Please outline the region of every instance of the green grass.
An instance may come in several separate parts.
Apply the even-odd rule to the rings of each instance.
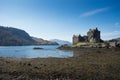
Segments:
[[[97,49],[93,48],[93,49],[88,48],[84,48],[82,49],[78,49],[78,53],[76,54],[80,54],[76,57],[68,58],[41,58],[29,59],[23,58],[19,59],[13,58],[0,58],[0,80],[13,80],[11,79],[20,80],[58,80],[120,80],[120,50],[118,49]],[[80,53],[82,52],[83,54]]]

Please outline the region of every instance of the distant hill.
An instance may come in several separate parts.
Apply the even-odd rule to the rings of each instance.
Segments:
[[[117,41],[115,42],[120,42],[120,38],[117,38],[109,40],[109,42],[112,42]]]
[[[0,26],[0,46],[10,46],[14,45],[12,46],[23,45],[30,45],[35,44],[35,42],[30,36],[30,35],[23,30],[18,29],[9,27],[6,27]]]
[[[63,40],[56,39],[52,39],[48,41],[55,42],[56,42],[61,45],[66,44],[71,44],[71,42]]]
[[[51,42],[41,39],[41,42],[39,38],[39,40],[35,39],[32,38],[28,33],[23,30],[15,28],[9,27],[0,26],[0,46],[14,46],[29,45],[40,45],[47,44],[45,45],[50,44],[56,44],[52,42]]]
[[[45,40],[41,38],[32,37],[32,39],[36,41],[37,43],[35,44],[40,45],[58,45],[58,43],[57,42],[53,42],[51,41]]]

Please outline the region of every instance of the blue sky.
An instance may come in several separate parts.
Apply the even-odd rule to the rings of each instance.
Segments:
[[[49,40],[49,39],[53,39],[55,38],[65,40],[72,41],[72,37],[75,33],[76,34],[86,35],[87,31],[91,28],[95,28],[98,27],[98,28],[101,32],[101,38],[104,40],[120,37],[120,0],[0,0],[0,25],[5,26],[13,27],[22,29],[29,33],[32,37],[33,36]]]

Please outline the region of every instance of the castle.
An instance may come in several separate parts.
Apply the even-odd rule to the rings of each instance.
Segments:
[[[100,37],[100,32],[97,28],[95,29],[89,29],[88,33],[87,31],[87,36],[81,36],[80,34],[78,35],[73,35],[73,44],[75,44],[79,42],[86,42],[97,43],[102,41]]]

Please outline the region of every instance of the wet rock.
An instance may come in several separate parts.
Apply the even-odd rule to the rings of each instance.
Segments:
[[[65,50],[71,50],[72,48],[73,47],[66,45],[68,44],[65,44],[61,46],[56,49]]]
[[[36,47],[35,47],[32,49],[36,50],[40,50],[44,48]]]

